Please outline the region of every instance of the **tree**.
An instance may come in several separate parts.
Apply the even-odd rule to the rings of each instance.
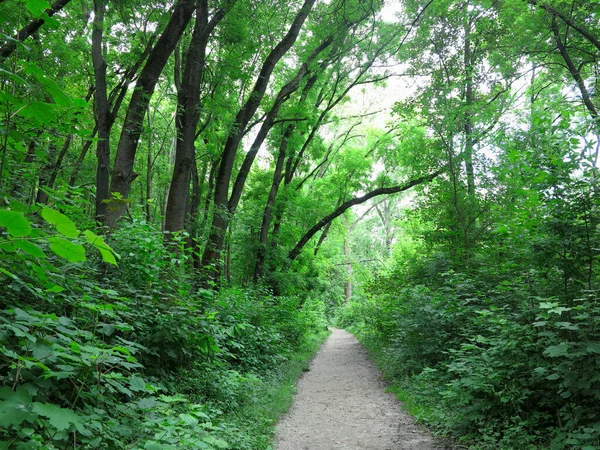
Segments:
[[[98,162],[96,178],[96,220],[102,222],[106,213],[106,204],[105,200],[109,198],[110,150],[110,114],[107,89],[106,73],[107,65],[104,59],[102,47],[103,41],[104,18],[106,5],[104,0],[94,0],[94,17],[92,37],[92,60],[94,72],[95,88],[94,94],[96,123],[98,140],[96,148],[96,153]]]
[[[125,213],[132,182],[139,176],[133,169],[144,117],[149,103],[163,69],[189,22],[195,9],[195,2],[191,0],[177,0],[166,26],[150,52],[138,78],[128,106],[119,141],[113,166],[109,191],[113,195],[118,195],[112,199],[101,199],[109,202],[105,218],[102,223],[107,226],[112,227],[116,226],[118,221]]]
[[[211,33],[227,12],[235,5],[235,1],[229,1],[224,7],[217,10],[209,20],[208,0],[201,0],[198,4],[194,29],[185,59],[186,63],[183,73],[183,80],[179,82],[177,115],[176,119],[177,141],[173,173],[166,210],[165,230],[171,232],[184,230],[189,194],[189,189],[195,152],[194,148],[197,135],[197,128],[200,117],[200,105],[201,84],[205,67],[206,49]]]
[[[222,153],[215,183],[214,199],[215,211],[208,240],[202,259],[202,267],[210,267],[210,278],[216,279],[219,272],[217,268],[229,220],[228,201],[228,193],[235,156],[246,127],[259,106],[267,88],[272,73],[277,63],[289,50],[299,35],[302,26],[314,4],[314,0],[306,0],[296,15],[288,31],[281,41],[273,48],[263,63],[256,82],[248,99],[236,115],[233,128],[228,138]]]

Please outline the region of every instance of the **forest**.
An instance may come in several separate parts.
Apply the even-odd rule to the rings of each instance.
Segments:
[[[290,405],[295,382],[332,327],[349,329],[366,347],[393,390],[413,416],[458,449],[499,450],[600,449],[600,0],[0,0],[0,449],[272,449],[274,424]]]

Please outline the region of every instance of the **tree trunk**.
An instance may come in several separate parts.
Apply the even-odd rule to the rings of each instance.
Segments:
[[[251,167],[258,152],[263,143],[274,124],[280,109],[283,104],[299,87],[301,82],[309,73],[309,65],[316,59],[318,55],[330,45],[333,41],[333,36],[330,35],[310,54],[306,61],[301,65],[293,79],[281,88],[258,133],[250,149],[246,155],[236,178],[228,204],[229,214],[234,214],[242,194],[243,189]]]
[[[20,30],[16,37],[8,42],[0,48],[0,61],[4,60],[12,54],[17,48],[17,41],[23,41],[33,34],[45,23],[44,19],[33,19],[30,23]],[[71,0],[58,0],[48,9],[44,11],[50,17],[51,17],[64,8]]]
[[[582,26],[573,22],[569,17],[561,12],[557,9],[548,4],[541,4],[536,0],[527,0],[532,5],[542,8],[553,16],[558,17],[567,25],[575,30],[587,39],[600,51],[600,40],[593,35],[589,30]]]
[[[333,222],[330,222],[326,225],[325,225],[313,252],[314,257],[315,255],[316,257],[323,243],[327,237],[330,229],[331,227],[331,223]]]
[[[92,140],[95,136],[97,132],[97,124],[93,130],[89,140],[85,142],[77,159],[73,167],[70,178],[68,183],[70,187],[75,187],[76,183],[79,172],[87,154],[93,142]]]
[[[473,114],[474,101],[473,70],[474,72],[473,56],[471,38],[471,28],[470,19],[467,17],[464,29],[465,31],[464,56],[465,86],[465,95],[464,132],[465,140],[464,155],[467,183],[467,193],[472,203],[475,193],[475,180],[473,163],[474,149],[473,122],[472,118]]]
[[[108,117],[109,134],[113,126],[123,101],[128,90],[128,86],[134,79],[143,62],[151,51],[155,39],[154,35],[149,41],[144,51],[126,72],[117,85],[111,92],[108,99],[110,110]],[[90,137],[90,140],[86,141],[74,166],[69,182],[69,186],[73,187],[75,185],[79,171],[89,149],[93,143],[92,139],[96,136],[98,129],[97,123],[96,123]],[[91,88],[86,99],[89,100],[96,89]]]
[[[574,80],[576,82],[582,97],[584,103],[597,128],[600,129],[600,117],[598,111],[595,106],[579,70],[573,61],[568,52],[564,42],[562,41],[555,16],[553,17],[552,26],[553,31],[559,51],[568,68],[569,72]]]
[[[353,272],[350,257],[351,259],[351,249],[346,236],[343,242],[343,247],[345,262],[346,280],[345,278],[344,292],[345,302],[349,301],[352,295],[352,278]]]
[[[40,172],[39,181],[36,198],[36,202],[44,204],[48,202],[48,196],[43,188],[47,187],[55,161],[56,147],[53,141],[49,144],[47,163],[43,167]]]
[[[149,128],[148,137],[147,150],[146,169],[146,173],[145,206],[145,218],[147,223],[150,223],[151,219],[151,206],[149,201],[151,197],[152,189],[152,175],[153,157],[152,150],[153,144],[154,122],[153,117],[150,111],[149,107],[147,112],[148,122],[148,130]]]
[[[53,187],[61,167],[64,159],[72,141],[73,135],[69,134],[63,145],[55,163],[51,174],[48,181],[48,187],[52,188]]]
[[[185,228],[186,216],[189,200],[189,192],[192,168],[194,163],[196,131],[200,115],[200,91],[205,63],[206,49],[209,37],[216,26],[225,15],[228,9],[219,9],[208,22],[208,0],[199,0],[196,12],[196,21],[191,41],[186,56],[183,77],[178,94],[178,102],[176,123],[177,139],[175,163],[167,205],[165,223],[165,230],[169,232],[181,231]],[[236,1],[230,1],[227,8],[231,8]]]
[[[153,94],[160,75],[165,65],[183,33],[193,14],[195,5],[194,0],[178,0],[169,21],[155,46],[151,51],[138,79],[130,100],[117,149],[110,186],[110,192],[119,194],[121,198],[117,201],[110,201],[106,213],[105,225],[114,227],[126,211],[126,202],[132,183],[138,175],[133,170],[140,135],[143,128],[143,121],[145,112]]]
[[[105,0],[94,0],[94,18],[92,36],[92,57],[95,85],[94,99],[95,103],[95,114],[98,138],[96,146],[97,163],[96,180],[96,193],[95,218],[100,224],[104,224],[107,206],[105,201],[109,195],[110,173],[110,138],[109,107],[107,90],[106,73],[107,65],[104,59],[102,50],[105,4]]]
[[[294,125],[288,125],[282,139],[274,172],[273,180],[263,215],[259,238],[259,245],[256,260],[254,274],[254,278],[255,284],[264,275],[264,267],[267,254],[268,238],[268,234],[271,222],[271,217],[278,192],[283,176],[283,170],[289,138],[294,130]]]

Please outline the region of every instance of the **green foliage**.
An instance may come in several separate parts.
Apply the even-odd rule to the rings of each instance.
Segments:
[[[128,338],[135,329],[123,321],[127,316],[128,307],[120,304],[94,302],[90,299],[72,312],[71,316],[20,308],[8,309],[2,313],[0,329],[3,338],[2,389],[0,411],[3,444],[11,448],[70,448],[76,444],[85,448],[198,448],[198,442],[206,443],[206,448],[226,448],[223,442],[215,439],[210,432],[210,420],[199,405],[192,405],[184,396],[170,396],[159,383],[145,379],[140,371],[143,367],[136,357],[146,348]]]
[[[275,416],[239,438],[236,433],[251,420],[234,415],[239,408],[250,408],[269,384],[290,383],[279,378],[288,361],[295,361],[298,350],[304,348],[309,337],[322,330],[325,324],[323,304],[313,299],[303,303],[297,298],[275,297],[263,290],[231,289],[218,293],[192,289],[186,267],[189,259],[183,247],[185,235],[174,239],[165,247],[162,234],[143,222],[132,223],[106,238],[84,229],[56,209],[41,208],[39,220],[32,219],[16,209],[0,209],[0,226],[5,230],[0,241],[4,309],[0,313],[0,448],[11,448],[210,449],[239,448],[268,448]],[[98,250],[106,265],[87,257],[87,247]],[[118,256],[114,248],[120,251],[119,267],[114,266]],[[32,295],[23,297],[23,287]]]
[[[416,267],[405,268],[401,279],[412,284],[395,294],[386,293],[396,281],[375,282],[371,290],[375,298],[347,304],[338,314],[338,324],[353,327],[374,353],[388,377],[401,385],[403,395],[409,398],[421,418],[453,436],[460,436],[475,448],[488,449],[521,449],[547,445],[555,449],[596,448],[600,440],[600,420],[597,409],[600,380],[598,376],[600,329],[597,291],[581,290],[579,296],[573,299],[573,288],[561,297],[541,297],[532,291],[546,291],[555,282],[548,273],[548,279],[542,279],[538,271],[513,279],[514,267],[513,263],[492,268],[481,265],[472,275],[442,271],[432,278],[427,271]],[[538,261],[539,267],[548,267],[548,257]],[[539,256],[532,246],[534,260]],[[423,260],[420,264],[430,265],[431,261]],[[537,275],[535,284],[531,277]]]

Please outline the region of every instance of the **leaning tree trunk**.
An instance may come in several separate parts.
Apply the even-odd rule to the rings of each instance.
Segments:
[[[19,31],[16,37],[9,40],[0,48],[0,61],[4,60],[12,54],[18,48],[18,41],[23,41],[32,35],[36,33],[45,22],[45,20],[41,18],[37,18],[28,23],[26,26]],[[49,17],[51,17],[63,9],[71,0],[57,0],[51,7],[45,10],[45,14]]]
[[[343,249],[344,253],[346,277],[345,278],[344,291],[345,303],[350,302],[349,301],[352,296],[352,287],[353,289],[352,280],[353,272],[352,268],[351,259],[351,248],[347,237],[345,237],[343,243]]]
[[[268,236],[273,209],[281,182],[283,178],[283,170],[289,138],[295,127],[292,125],[288,125],[284,133],[280,147],[273,177],[273,181],[271,187],[263,215],[259,239],[259,246],[256,258],[254,274],[254,280],[256,284],[262,277],[264,273],[264,267],[267,254]]]
[[[310,74],[310,65],[333,41],[333,35],[330,35],[312,52],[304,63],[302,63],[293,79],[281,88],[271,108],[267,114],[255,139],[250,149],[247,153],[233,185],[232,192],[228,203],[228,207],[230,214],[234,214],[241,197],[249,172],[257,154],[273,126],[278,115],[281,107],[299,87],[302,80]]]
[[[428,175],[410,181],[402,185],[384,188],[378,188],[360,197],[355,197],[345,202],[337,208],[331,213],[324,217],[306,232],[287,256],[290,262],[296,259],[300,254],[304,247],[316,233],[333,220],[338,217],[351,207],[363,203],[372,198],[382,195],[387,195],[405,191],[420,184],[430,182],[446,170],[441,169]]]
[[[125,214],[127,201],[132,183],[138,175],[133,170],[139,140],[143,127],[143,119],[161,73],[191,18],[195,8],[195,2],[191,0],[179,0],[175,6],[173,12],[165,29],[152,50],[141,72],[131,97],[119,140],[111,179],[110,192],[119,195],[120,199],[111,199],[107,208],[104,225],[115,227],[119,219]]]
[[[305,0],[286,35],[270,52],[263,64],[253,89],[244,105],[239,111],[234,121],[235,126],[227,140],[221,158],[215,184],[214,205],[214,211],[211,229],[202,259],[202,266],[208,268],[208,277],[214,282],[219,278],[221,254],[227,228],[230,220],[228,205],[228,195],[232,172],[237,150],[249,122],[260,104],[265,93],[271,76],[277,62],[285,55],[295,42],[304,23],[316,0]]]

